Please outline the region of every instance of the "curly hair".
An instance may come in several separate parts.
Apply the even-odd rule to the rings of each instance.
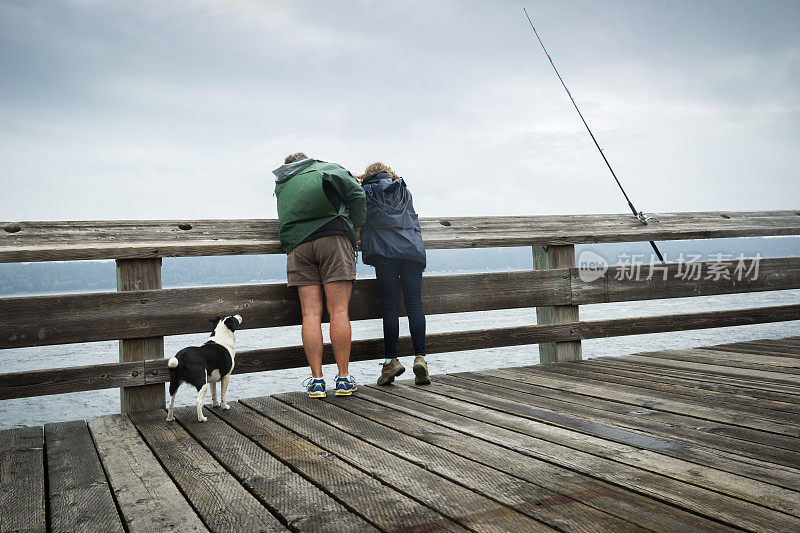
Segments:
[[[371,164],[365,169],[364,174],[360,178],[361,181],[366,178],[375,174],[383,172],[389,173],[393,180],[396,180],[400,178],[390,167],[380,162],[376,162]]]
[[[299,152],[289,155],[285,158],[284,164],[289,164],[303,159],[307,159],[309,157],[304,153],[302,152]]]

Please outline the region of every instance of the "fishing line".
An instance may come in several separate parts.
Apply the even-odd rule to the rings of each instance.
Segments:
[[[637,211],[617,177],[613,169],[583,116],[559,72],[556,67],[549,53],[548,53],[525,8],[523,8],[526,17],[536,37],[556,74],[593,141],[625,199],[634,216],[645,225],[649,222],[658,222],[658,219],[641,211]],[[659,260],[663,263],[665,262],[663,257],[655,242],[649,241]]]

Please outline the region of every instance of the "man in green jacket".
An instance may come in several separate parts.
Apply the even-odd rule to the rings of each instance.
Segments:
[[[335,385],[335,395],[351,395],[357,386],[348,369],[351,343],[349,308],[353,280],[356,276],[355,247],[360,230],[366,219],[365,194],[357,180],[342,166],[309,158],[301,152],[287,156],[284,165],[273,171],[276,177],[275,191],[279,220],[279,236],[283,249],[287,254],[287,273],[288,285],[297,287],[303,318],[301,334],[304,348],[312,375],[307,386],[308,395],[313,398],[325,397],[325,384],[322,373],[322,359],[323,343],[321,328],[324,294],[330,319],[330,337],[339,373]]]

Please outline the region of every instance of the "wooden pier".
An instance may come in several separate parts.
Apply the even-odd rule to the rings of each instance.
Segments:
[[[562,363],[437,376],[429,387],[400,382],[386,387],[362,386],[353,397],[312,400],[300,392],[240,400],[228,412],[206,406],[209,422],[197,423],[194,407],[177,409],[177,422],[165,422],[165,410],[115,415],[1,432],[3,531],[499,531],[800,531],[800,337]]]
[[[531,270],[423,277],[423,304],[428,315],[518,308],[531,315],[531,325],[438,333],[427,336],[428,354],[518,346],[520,367],[436,376],[429,387],[402,383],[380,388],[363,383],[354,397],[311,401],[300,392],[240,400],[227,411],[207,408],[208,423],[197,423],[193,407],[176,410],[177,422],[165,422],[164,384],[168,379],[163,336],[208,332],[208,317],[242,314],[245,328],[270,328],[301,323],[297,292],[280,283],[161,289],[161,262],[163,257],[280,253],[276,220],[0,222],[0,262],[116,260],[117,292],[0,298],[0,350],[119,339],[119,362],[0,373],[0,400],[119,388],[121,414],[0,432],[0,533],[11,531],[443,531],[705,531],[709,530],[800,531],[800,337],[594,359],[581,348],[584,339],[800,320],[800,304],[581,321],[580,305],[800,289],[800,257],[760,258],[754,275],[741,275],[742,258],[695,262],[691,267],[704,275],[688,275],[682,262],[643,266],[641,276],[626,265],[609,266],[589,277],[576,264],[574,245],[589,243],[800,235],[800,211],[658,213],[661,223],[644,225],[629,215],[602,215],[421,219],[427,248],[532,247]],[[234,375],[306,366],[302,345],[237,352]],[[354,282],[351,320],[378,319],[381,307],[374,279]],[[353,341],[351,361],[382,359],[382,338]],[[527,366],[533,344],[538,344],[543,365]],[[400,338],[400,353],[410,353],[410,338]],[[325,346],[324,363],[333,363],[330,346]]]

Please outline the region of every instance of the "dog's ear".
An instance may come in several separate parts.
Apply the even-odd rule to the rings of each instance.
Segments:
[[[222,317],[215,317],[215,318],[208,319],[210,323],[214,324],[215,327],[222,319]]]

